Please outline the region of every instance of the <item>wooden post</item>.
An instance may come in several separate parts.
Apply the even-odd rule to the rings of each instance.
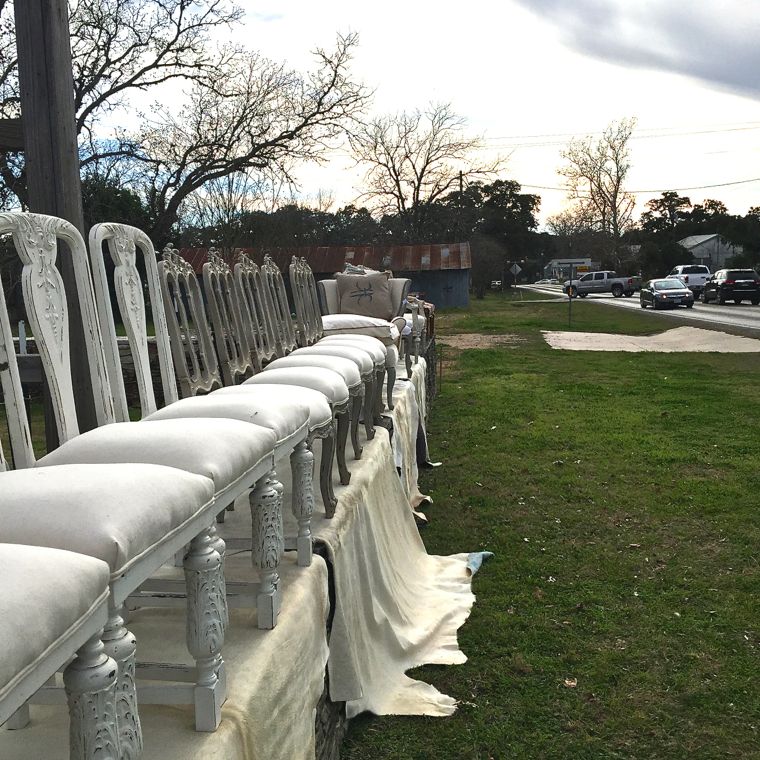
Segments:
[[[67,0],[23,0],[14,4],[23,132],[30,211],[58,216],[72,223],[85,237],[80,182]],[[62,256],[60,266],[67,294],[69,309],[71,358],[74,387],[80,390],[77,399],[79,424],[82,431],[92,429],[97,423],[73,268],[69,256]]]

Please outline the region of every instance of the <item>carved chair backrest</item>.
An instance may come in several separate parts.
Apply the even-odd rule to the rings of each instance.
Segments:
[[[168,404],[177,399],[176,379],[172,361],[166,317],[159,283],[155,250],[148,236],[138,228],[116,223],[103,223],[94,225],[89,234],[90,257],[100,328],[103,337],[106,360],[118,422],[130,420],[114,317],[104,258],[108,254],[114,266],[112,281],[121,320],[124,326],[133,363],[142,416],[152,413],[157,407],[154,383],[150,365],[148,323],[142,279],[137,266],[138,255],[145,268],[148,293],[155,333],[164,403]]]
[[[249,345],[256,370],[259,371],[264,365],[277,357],[275,330],[270,309],[267,305],[260,268],[246,254],[240,253],[234,267],[234,276],[238,291],[244,323]]]
[[[208,253],[207,261],[203,266],[203,279],[205,293],[214,334],[214,341],[225,385],[234,385],[253,374],[254,364],[248,338],[248,333],[245,329],[241,301],[232,271],[213,247]]]
[[[98,324],[87,253],[82,237],[73,225],[59,218],[39,214],[19,213],[1,213],[0,218],[0,235],[12,234],[14,246],[23,264],[21,279],[24,305],[41,360],[44,374],[49,387],[59,439],[63,443],[79,434],[70,362],[68,302],[62,277],[56,263],[59,240],[67,246],[74,273],[95,405],[96,418],[99,425],[114,422],[114,410],[101,337]],[[35,460],[11,329],[4,297],[0,287],[0,373],[14,463],[17,468],[33,466]],[[5,458],[0,451],[0,469],[9,467]]]
[[[281,271],[269,255],[265,255],[261,270],[267,301],[270,308],[274,324],[278,355],[282,356],[286,355],[297,348],[294,325],[288,300],[284,281]]]
[[[323,335],[323,329],[316,288],[312,271],[305,258],[293,256],[289,269],[289,276],[296,314],[298,330],[298,341],[300,345],[305,346],[315,344]]]
[[[158,271],[165,312],[167,317],[168,330],[175,370],[180,388],[180,394],[183,398],[212,391],[222,386],[222,379],[208,324],[200,286],[192,266],[180,256],[177,250],[168,245],[162,252],[162,260],[158,262]]]

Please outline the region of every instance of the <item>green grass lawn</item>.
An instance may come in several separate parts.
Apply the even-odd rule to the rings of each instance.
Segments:
[[[460,634],[460,645],[470,660],[462,666],[426,667],[410,673],[460,700],[460,710],[450,719],[360,716],[351,723],[343,758],[685,758],[760,757],[760,532],[758,510],[760,499],[760,354],[627,354],[553,351],[544,344],[539,329],[565,329],[568,305],[519,301],[519,296],[492,296],[467,310],[442,313],[438,321],[440,343],[447,333],[510,333],[523,339],[517,344],[486,350],[444,351],[447,361],[429,424],[431,451],[445,466],[424,474],[421,487],[435,497],[423,538],[431,554],[486,549],[497,555],[475,577],[476,606]],[[678,325],[659,316],[575,302],[573,329],[648,334]]]

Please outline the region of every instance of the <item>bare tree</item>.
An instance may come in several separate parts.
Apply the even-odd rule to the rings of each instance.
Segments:
[[[220,56],[209,49],[209,37],[212,30],[239,22],[243,12],[228,0],[69,0],[75,111],[83,166],[119,155],[124,143],[130,144],[129,137],[120,132],[115,139],[104,142],[96,138],[97,123],[104,115],[125,105],[130,93],[144,91],[172,80],[199,81],[214,75],[229,53]],[[0,117],[16,117],[20,116],[16,53],[12,3],[8,0],[0,5]],[[26,187],[23,156],[18,153],[0,154],[0,179],[25,205]]]
[[[137,136],[134,149],[123,149],[124,155],[144,165],[148,204],[155,217],[152,235],[162,240],[176,220],[179,207],[188,196],[210,182],[236,172],[253,170],[277,174],[290,180],[292,163],[300,161],[323,162],[325,150],[351,125],[355,125],[370,96],[369,92],[350,77],[349,65],[357,37],[339,37],[334,51],[316,50],[317,69],[305,76],[251,52],[240,51],[220,68],[215,76],[194,83],[187,106],[176,113],[157,105],[154,115]]]
[[[609,124],[598,141],[590,137],[572,140],[561,154],[566,163],[558,171],[564,177],[569,196],[576,201],[583,210],[583,214],[591,219],[595,229],[609,236],[616,253],[621,235],[631,225],[635,199],[633,195],[625,191],[624,183],[631,167],[628,143],[636,123],[633,117]]]
[[[317,66],[305,75],[242,48],[225,45],[216,51],[210,44],[210,34],[221,26],[238,23],[242,12],[228,0],[70,0],[74,93],[82,169],[106,178],[127,176],[130,188],[141,188],[154,223],[150,231],[161,243],[176,220],[181,205],[192,193],[229,175],[254,170],[292,183],[291,168],[296,161],[322,161],[324,151],[359,117],[371,94],[350,76],[350,63],[357,36],[339,37],[334,50],[316,49]],[[157,104],[134,135],[122,130],[106,140],[99,136],[99,122],[106,113],[129,104],[129,95],[173,82],[189,89],[184,107],[172,110],[165,104]],[[0,7],[0,115],[18,115],[18,91],[12,21],[7,5]],[[0,180],[25,203],[23,154],[0,154]]]
[[[567,238],[594,231],[594,223],[585,206],[581,205],[577,205],[569,209],[566,209],[558,213],[547,218],[546,225],[549,232],[559,237],[563,237]]]
[[[263,200],[269,193],[272,183],[263,175],[244,171],[211,180],[199,190],[188,197],[180,209],[179,219],[183,227],[210,230],[213,237],[213,244],[225,251],[229,251],[241,244],[241,222],[244,215],[260,208]]]
[[[466,120],[453,112],[450,104],[431,104],[426,110],[374,118],[351,135],[350,143],[358,164],[368,164],[365,179],[367,190],[361,197],[371,199],[377,210],[384,213],[416,216],[426,204],[437,200],[459,186],[459,182],[492,176],[503,166],[503,160],[498,158],[490,162],[479,162],[474,155],[485,146],[482,139],[465,135]]]

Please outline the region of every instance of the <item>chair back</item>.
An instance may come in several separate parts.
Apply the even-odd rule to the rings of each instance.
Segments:
[[[183,398],[210,392],[223,386],[217,357],[209,327],[200,286],[192,266],[168,244],[162,252],[162,258],[158,265],[158,272],[165,311],[167,316],[168,332],[180,393]]]
[[[296,314],[298,333],[298,343],[302,346],[314,345],[323,335],[323,328],[315,280],[312,271],[305,258],[293,256],[289,269],[289,276]]]
[[[407,278],[399,278],[391,277],[388,281],[390,289],[390,296],[392,307],[392,312],[389,321],[403,314],[406,306],[406,301],[411,285],[411,280]],[[322,280],[318,284],[321,293],[322,309],[322,314],[334,314],[341,313],[340,306],[337,280]]]
[[[113,312],[105,263],[106,255],[110,258],[114,268],[112,282],[121,321],[124,326],[135,375],[142,416],[146,416],[158,409],[150,361],[149,348],[150,339],[142,278],[137,266],[138,255],[146,273],[146,282],[155,334],[164,404],[177,400],[176,379],[172,362],[166,317],[160,289],[155,251],[149,237],[138,228],[118,223],[103,223],[94,225],[89,234],[89,246],[97,310],[116,413],[117,421],[129,421],[130,417],[122,369],[122,360],[115,328],[116,322]]]
[[[231,269],[213,247],[208,252],[207,261],[203,266],[203,283],[218,357],[223,379],[225,385],[233,385],[252,375],[255,367],[253,356],[254,352],[249,345],[248,332],[244,327],[244,317],[240,294]]]
[[[234,267],[234,276],[238,291],[244,323],[248,339],[249,347],[254,355],[253,359],[257,372],[264,365],[277,357],[275,330],[272,319],[271,308],[268,307],[260,269],[246,254],[240,253]]]
[[[269,255],[265,255],[261,268],[262,282],[264,288],[265,302],[269,308],[274,328],[275,346],[278,356],[284,356],[295,350],[298,346],[295,335],[295,330],[283,277],[279,268]]]
[[[23,300],[49,389],[59,440],[63,443],[79,434],[71,369],[69,339],[69,300],[57,263],[59,243],[63,243],[68,250],[75,278],[78,306],[81,316],[98,425],[111,423],[116,419],[96,311],[89,265],[84,241],[75,227],[65,220],[46,215],[27,213],[1,213],[0,218],[0,235],[12,235],[13,245],[23,264],[21,279]],[[0,287],[0,381],[2,385],[13,461],[16,468],[33,466],[35,459],[11,328],[4,295]],[[8,462],[0,449],[0,468],[8,469]]]

